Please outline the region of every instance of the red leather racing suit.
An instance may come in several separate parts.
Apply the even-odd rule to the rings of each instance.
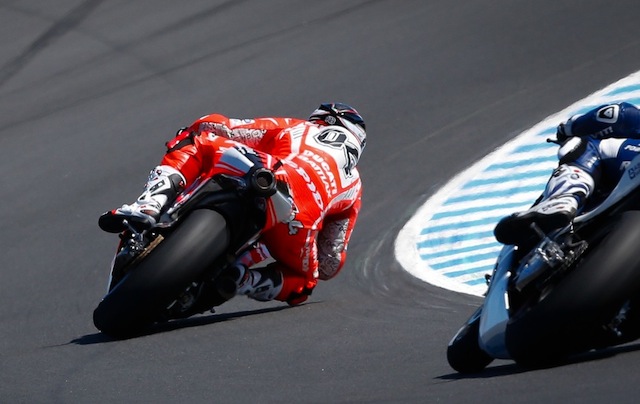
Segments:
[[[168,151],[161,164],[174,167],[184,175],[188,185],[200,175],[212,169],[216,162],[216,150],[238,142],[275,158],[263,160],[278,161],[282,163],[276,172],[277,178],[286,182],[293,200],[293,217],[287,223],[270,220],[265,227],[261,240],[275,261],[274,265],[283,275],[283,287],[275,299],[287,302],[293,295],[310,292],[317,285],[317,279],[326,280],[333,278],[345,264],[347,247],[361,206],[361,182],[357,168],[348,168],[348,158],[339,138],[330,135],[329,127],[294,118],[231,119],[219,114],[211,114],[198,119],[190,127],[183,130],[168,144]],[[259,246],[244,263],[250,265],[265,259],[264,249]]]

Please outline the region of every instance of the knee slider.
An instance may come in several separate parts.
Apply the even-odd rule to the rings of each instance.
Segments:
[[[560,165],[574,162],[584,154],[587,149],[587,142],[579,137],[572,137],[563,144],[558,151],[558,157]]]

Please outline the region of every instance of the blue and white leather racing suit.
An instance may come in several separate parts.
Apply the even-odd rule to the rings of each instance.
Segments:
[[[529,210],[515,213],[502,219],[494,230],[494,235],[499,242],[506,244],[523,244],[531,237],[530,223],[535,222],[542,231],[546,232],[568,224],[591,201],[597,201],[616,185],[629,162],[640,153],[640,110],[630,103],[623,102],[599,106],[581,115],[576,115],[558,126],[557,137],[561,146],[558,152],[559,164],[550,178],[542,195]]]
[[[559,140],[566,136],[567,140],[559,150],[558,155],[561,165],[566,164],[579,167],[592,177],[597,187],[608,187],[616,184],[623,171],[629,163],[640,151],[640,110],[630,103],[623,102],[603,105],[595,108],[582,115],[575,116],[559,126],[558,131]]]

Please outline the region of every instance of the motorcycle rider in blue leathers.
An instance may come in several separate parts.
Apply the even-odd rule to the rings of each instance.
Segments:
[[[533,221],[544,233],[568,225],[586,205],[600,194],[605,194],[615,186],[624,170],[640,151],[640,110],[630,103],[622,102],[599,106],[581,115],[575,115],[557,127],[557,141],[561,146],[558,152],[559,164],[552,174],[542,195],[530,209],[516,213],[502,219],[493,231],[497,240],[504,244],[520,245],[527,242],[536,234],[530,226]]]

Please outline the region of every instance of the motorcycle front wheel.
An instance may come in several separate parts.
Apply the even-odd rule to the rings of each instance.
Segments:
[[[479,327],[482,308],[479,308],[470,318],[467,322],[456,334],[450,342],[447,348],[447,359],[450,366],[455,370],[461,373],[476,373],[481,371],[494,360],[494,359],[479,347]]]

